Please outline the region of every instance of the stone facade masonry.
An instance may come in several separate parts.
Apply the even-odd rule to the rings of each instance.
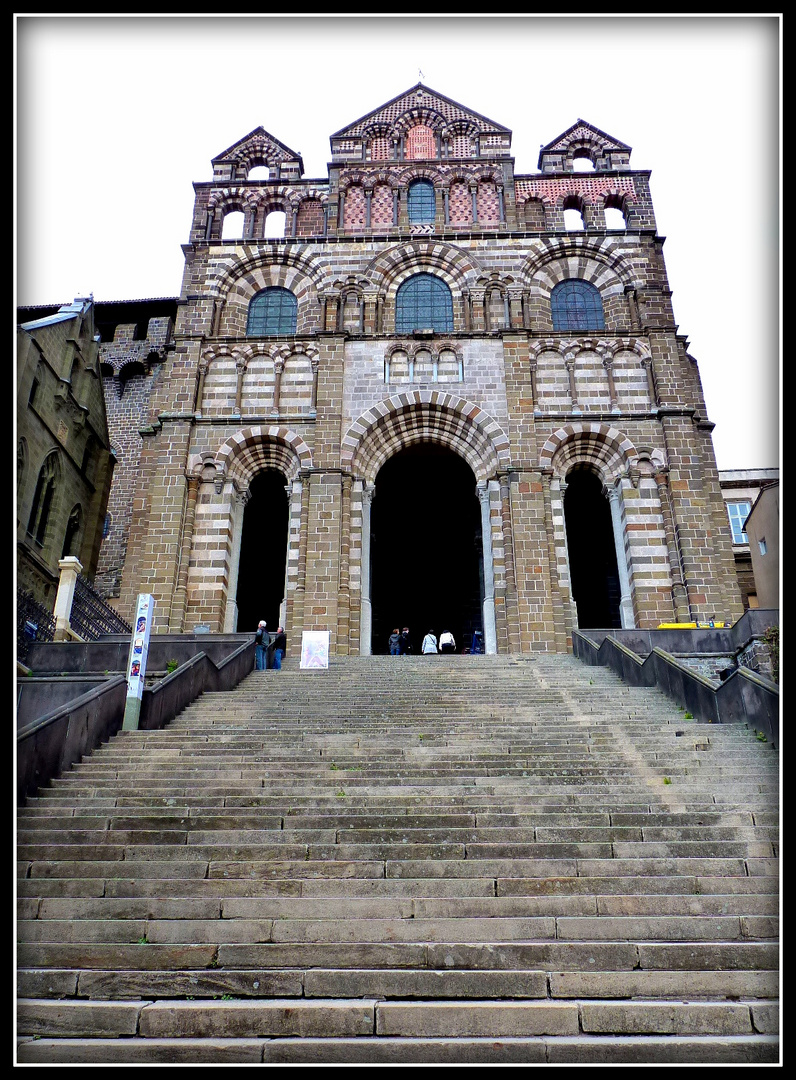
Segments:
[[[416,87],[333,135],[328,180],[302,180],[301,157],[260,127],[213,160],[213,180],[198,182],[181,297],[168,343],[159,340],[164,327],[150,324],[148,344],[120,337],[106,347],[106,391],[114,445],[129,469],[121,471],[100,566],[123,615],[141,590],[156,593],[156,630],[236,630],[238,574],[244,513],[252,482],[264,469],[283,476],[289,508],[282,607],[291,650],[298,650],[302,630],[327,629],[336,654],[370,651],[370,515],[374,486],[383,463],[408,446],[431,442],[455,452],[470,466],[481,515],[483,621],[488,649],[503,652],[565,650],[578,623],[564,501],[573,471],[588,470],[601,484],[616,555],[621,625],[653,627],[663,622],[738,618],[742,610],[697,365],[676,326],[647,173],[630,169],[630,147],[581,121],[541,150],[538,174],[515,175],[510,132],[427,87]],[[444,328],[422,325],[433,317],[417,314],[411,332],[397,331],[396,316],[416,275],[430,275],[449,302]],[[295,315],[269,336],[248,333],[249,305],[267,289],[292,294]],[[558,285],[575,280],[599,296],[600,316],[558,315],[551,299]],[[412,224],[407,207],[409,185],[421,177],[434,186],[435,220]],[[265,238],[265,217],[275,209],[285,212],[285,236]],[[243,229],[236,240],[222,240],[224,216],[243,212]],[[120,394],[117,345],[133,365]],[[577,208],[584,228],[570,232],[565,213]],[[269,179],[247,180],[251,168],[268,166]],[[587,151],[593,168],[584,174],[573,166]]]

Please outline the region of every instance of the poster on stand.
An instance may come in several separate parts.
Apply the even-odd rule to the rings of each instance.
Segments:
[[[330,631],[303,631],[302,636],[302,644],[300,664],[300,669],[328,669],[329,661],[329,653]]]

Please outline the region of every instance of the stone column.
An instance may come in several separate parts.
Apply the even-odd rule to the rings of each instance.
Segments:
[[[640,361],[645,371],[650,407],[651,411],[657,411],[659,405],[653,371],[652,358],[646,357]]]
[[[371,229],[371,208],[373,191],[370,187],[364,189],[366,219],[365,226],[367,229]]]
[[[606,373],[608,386],[610,407],[613,412],[618,412],[619,408],[613,372],[613,356],[604,356],[602,362]]]
[[[194,411],[197,415],[201,416],[204,387],[205,380],[209,365],[209,363],[205,358],[199,361],[198,370],[198,380],[195,400],[194,403]]]
[[[306,590],[306,577],[309,511],[309,484],[305,482],[308,474],[302,472],[302,478],[294,480],[292,486],[293,510],[298,503],[299,508],[298,550],[295,598],[289,630],[290,636],[290,646],[294,655],[299,655],[301,647],[301,634],[304,624],[304,614]]]
[[[187,582],[193,531],[195,523],[196,506],[200,482],[199,476],[188,476],[187,481],[186,503],[181,537],[180,555],[176,586],[172,601],[169,619],[169,633],[183,633],[187,600]]]
[[[506,615],[508,630],[510,651],[520,653],[521,645],[514,551],[514,544],[510,478],[508,474],[503,474],[499,476],[501,503],[501,508],[506,580]]]
[[[503,185],[496,185],[499,202],[499,214],[501,223],[505,223],[506,219],[505,215],[505,211],[504,190]]]
[[[483,617],[484,631],[484,645],[486,654],[497,654],[497,639],[495,617],[494,590],[494,573],[492,543],[491,508],[488,481],[479,481],[476,486],[477,494],[480,503],[481,513],[484,585]]]
[[[448,227],[450,223],[449,208],[449,189],[445,188],[443,191],[444,225]]]
[[[245,358],[236,360],[236,372],[237,376],[236,383],[236,393],[234,414],[240,417],[242,404],[242,394],[244,374],[247,366]]]
[[[348,655],[350,650],[350,631],[349,627],[350,607],[350,571],[351,527],[350,522],[352,479],[350,475],[342,475],[341,509],[340,559],[338,598],[338,617],[337,650],[339,654]]]
[[[298,207],[294,206],[292,209],[291,218],[291,230],[290,235],[294,238],[297,234],[297,225]]]
[[[59,561],[60,577],[54,610],[55,624],[54,641],[66,641],[74,639],[75,635],[71,631],[70,617],[77,578],[84,567],[75,556],[67,556]]]
[[[232,523],[232,538],[230,556],[230,566],[224,622],[224,633],[235,633],[237,629],[238,608],[236,600],[239,570],[240,555],[245,507],[249,499],[249,491],[236,494],[234,501],[234,519]]]
[[[551,584],[554,632],[557,652],[566,652],[567,639],[572,622],[572,601],[566,564],[564,568],[564,581],[558,558],[558,545],[561,545],[566,554],[566,534],[563,510],[563,496],[560,492],[561,481],[549,472],[542,470],[541,475],[544,515],[544,532],[546,539]],[[557,529],[557,521],[561,525]]]
[[[472,185],[470,188],[472,207],[472,220],[474,225],[478,223],[477,204],[477,186]]]
[[[565,356],[565,364],[568,375],[572,412],[582,412],[578,404],[575,376],[575,355],[570,353]]]
[[[320,361],[319,357],[313,356],[310,361],[312,373],[311,395],[310,406],[310,414],[314,416],[317,411],[317,402],[318,376]]]
[[[211,209],[208,213],[207,217],[205,233],[205,240],[208,241],[211,239],[212,230],[214,219],[214,213]]]
[[[609,501],[621,594],[620,605],[620,617],[622,629],[633,628],[635,624],[626,554],[625,555],[624,535],[621,516],[621,479],[617,479],[613,487],[606,489],[605,493]]]
[[[272,407],[272,414],[278,415],[281,384],[281,378],[284,367],[284,359],[280,357],[275,359],[274,364],[274,391]]]
[[[337,229],[338,233],[342,232],[344,228],[345,192],[340,191],[339,196]]]
[[[363,485],[362,496],[361,571],[360,573],[361,587],[360,626],[360,655],[371,655],[372,623],[372,613],[370,593],[370,575],[371,571],[370,558],[371,503],[375,490],[375,485],[371,482],[367,482]]]
[[[668,470],[662,467],[654,476],[657,485],[672,579],[672,599],[677,622],[694,622],[682,568],[681,555],[672,510],[668,481]]]

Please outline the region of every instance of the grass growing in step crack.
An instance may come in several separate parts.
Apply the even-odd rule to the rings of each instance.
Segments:
[[[670,785],[672,784],[672,780],[668,777],[664,776],[666,777],[663,777],[663,784],[666,785]]]

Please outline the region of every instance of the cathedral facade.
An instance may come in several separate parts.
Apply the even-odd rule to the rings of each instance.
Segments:
[[[630,169],[630,147],[582,119],[541,149],[536,173],[515,173],[510,130],[420,84],[333,134],[327,178],[304,179],[301,156],[260,127],[212,160],[213,179],[198,183],[173,336],[149,395],[117,606],[129,612],[141,591],[156,596],[156,631],[250,631],[261,618],[286,627],[290,652],[306,630],[328,630],[333,655],[382,653],[394,628],[408,626],[417,647],[427,629],[452,631],[460,649],[482,639],[487,652],[564,651],[574,628],[636,626],[740,617],[743,611],[698,368],[677,329],[646,171]]]

